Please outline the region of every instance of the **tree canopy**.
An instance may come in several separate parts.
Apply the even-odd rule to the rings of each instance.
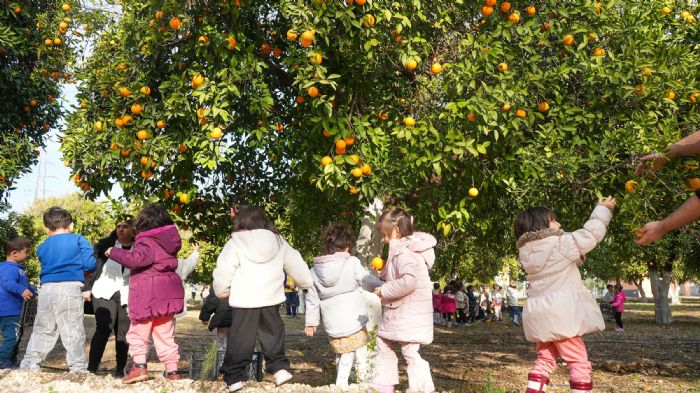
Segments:
[[[74,180],[93,199],[119,182],[127,198],[160,200],[197,236],[221,244],[231,228],[224,214],[232,203],[264,204],[285,226],[289,236],[310,247],[322,225],[339,219],[357,222],[374,198],[412,209],[422,230],[440,233],[442,254],[435,269],[446,274],[471,266],[487,273],[499,272],[506,256],[515,254],[512,221],[520,210],[537,204],[555,207],[566,227],[583,224],[597,196],[612,193],[622,198],[610,239],[630,253],[642,252],[632,244],[635,229],[645,220],[659,217],[686,197],[685,180],[696,179],[697,162],[682,162],[652,178],[634,178],[632,168],[637,154],[663,150],[667,144],[695,130],[699,120],[698,48],[697,3],[664,0],[556,1],[455,1],[313,0],[184,2],[124,0],[98,31],[92,53],[76,67],[80,100],[86,104],[70,115],[62,142],[64,157],[74,171]],[[666,253],[661,246],[643,252]]]

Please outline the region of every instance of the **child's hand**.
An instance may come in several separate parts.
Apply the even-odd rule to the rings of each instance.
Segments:
[[[312,326],[308,326],[305,328],[305,332],[306,336],[310,336],[308,337],[314,336],[314,335],[316,331],[316,327]]]
[[[33,293],[28,289],[25,289],[22,293],[21,295],[24,300],[29,300],[33,297]]]
[[[92,299],[91,291],[85,291],[87,292],[83,292],[82,294],[84,301],[91,301]]]
[[[194,243],[193,245],[192,243],[192,248],[193,252],[199,252],[200,250],[200,245],[198,243]]]
[[[607,207],[608,209],[613,210],[616,206],[616,200],[613,196],[609,196],[606,198],[600,198],[598,201],[598,205]]]
[[[111,253],[112,247],[108,248],[105,252],[105,256],[109,257]]]
[[[376,289],[375,287],[374,294],[381,298],[382,296],[381,291],[381,287],[377,287]]]

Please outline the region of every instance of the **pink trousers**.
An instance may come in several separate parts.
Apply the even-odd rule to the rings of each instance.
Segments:
[[[588,360],[587,350],[581,336],[562,340],[543,343],[537,343],[536,347],[537,359],[531,373],[543,375],[548,377],[555,370],[557,357],[560,356],[568,365],[570,381],[583,382],[591,382],[591,375],[592,369],[591,364]]]
[[[407,372],[410,392],[433,393],[435,389],[430,370],[430,366],[428,362],[421,357],[418,352],[420,347],[419,343],[400,342],[401,350],[403,356],[407,364]],[[371,385],[377,390],[381,392],[393,392],[393,385],[399,384],[398,365],[398,358],[392,348],[393,342],[389,340],[377,337],[377,342],[378,352],[375,369],[375,377]]]
[[[149,350],[149,339],[152,334],[153,341],[156,352],[160,361],[165,364],[166,372],[172,372],[177,371],[179,358],[179,348],[174,339],[174,323],[173,316],[166,316],[139,322],[132,322],[126,337],[129,347],[129,353],[135,363],[146,364]]]

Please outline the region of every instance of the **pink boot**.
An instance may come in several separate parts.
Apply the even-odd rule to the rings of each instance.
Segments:
[[[592,381],[588,382],[576,381],[569,381],[570,385],[571,393],[592,393],[593,389],[593,386]]]
[[[550,382],[549,378],[543,375],[530,373],[528,376],[528,384],[527,388],[526,393],[541,393],[546,391],[547,386]]]

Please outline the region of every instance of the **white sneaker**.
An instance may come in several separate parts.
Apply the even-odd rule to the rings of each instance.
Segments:
[[[274,373],[275,384],[278,386],[283,384],[287,382],[293,378],[293,375],[288,371],[283,369]]]
[[[235,392],[241,390],[244,386],[242,381],[239,381],[228,386],[229,392]]]

